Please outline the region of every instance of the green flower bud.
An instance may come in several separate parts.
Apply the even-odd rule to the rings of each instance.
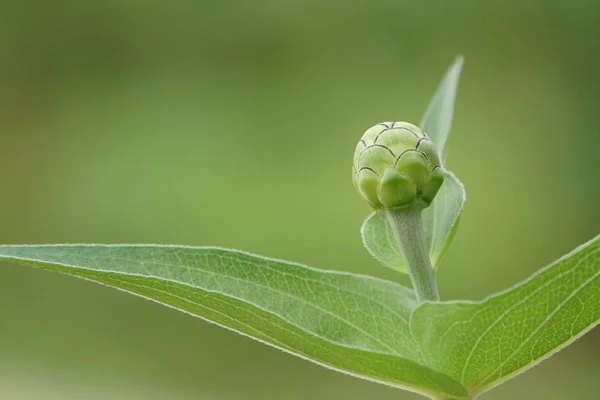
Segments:
[[[403,122],[384,122],[371,127],[364,133],[355,150],[353,162],[353,183],[363,198],[376,210],[384,208],[389,209],[408,207],[415,204],[424,208],[430,205],[442,184],[444,179],[440,157],[426,134],[417,127],[409,123]]]

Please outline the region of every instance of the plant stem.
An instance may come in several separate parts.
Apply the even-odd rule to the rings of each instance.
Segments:
[[[386,210],[386,215],[402,254],[406,262],[408,270],[418,302],[429,301],[440,301],[437,285],[426,247],[422,224],[421,214],[422,208],[415,206],[411,207],[391,210]]]

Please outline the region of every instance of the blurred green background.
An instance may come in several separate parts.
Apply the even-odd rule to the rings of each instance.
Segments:
[[[24,1],[8,0],[0,13],[0,111],[1,243],[108,242],[219,245],[297,261],[321,268],[357,271],[409,283],[379,266],[360,245],[359,226],[369,211],[351,186],[350,167],[354,146],[366,128],[382,120],[418,121],[445,69],[459,52],[467,56],[446,163],[466,184],[468,200],[459,231],[438,276],[443,299],[478,299],[514,284],[600,231],[599,130],[600,3],[596,1],[350,1],[346,0],[194,1]],[[21,266],[2,264],[0,270],[0,399],[419,399],[413,395],[331,372],[151,302],[87,282]],[[484,395],[482,399],[599,399],[600,331],[596,330],[533,370]]]

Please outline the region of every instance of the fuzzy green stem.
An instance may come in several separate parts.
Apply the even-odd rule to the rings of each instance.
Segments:
[[[402,254],[406,262],[408,270],[418,302],[429,301],[439,301],[439,295],[436,281],[427,250],[423,231],[420,207],[414,206],[413,207],[385,210],[386,215]]]

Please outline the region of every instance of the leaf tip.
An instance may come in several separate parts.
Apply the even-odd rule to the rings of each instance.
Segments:
[[[465,59],[464,55],[459,53],[455,58],[454,64],[459,67],[462,67],[464,63]]]

